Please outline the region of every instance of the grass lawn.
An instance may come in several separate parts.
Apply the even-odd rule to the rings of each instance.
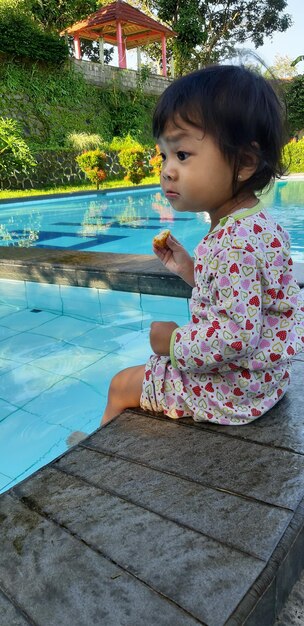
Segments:
[[[89,191],[87,192],[96,191],[96,186],[89,182],[73,186],[48,187],[44,189],[16,190],[6,190],[0,191],[0,202],[5,199],[27,197],[31,197],[39,195],[44,195],[60,193],[67,193]],[[136,185],[123,179],[119,179],[105,181],[100,187],[100,190],[124,187],[135,187],[154,184],[159,184],[159,176],[150,176],[145,178],[141,181],[140,185]]]

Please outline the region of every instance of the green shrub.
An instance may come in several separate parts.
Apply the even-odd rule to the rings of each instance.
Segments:
[[[130,181],[135,184],[138,184],[148,173],[144,162],[145,154],[145,149],[141,146],[139,147],[131,147],[123,148],[118,154],[119,161],[122,166],[126,172],[125,180]]]
[[[106,178],[105,168],[106,164],[106,154],[97,148],[96,150],[86,151],[76,157],[76,161],[81,169],[85,174],[90,181],[96,184],[98,191],[100,183]]]
[[[26,172],[32,167],[36,165],[36,161],[33,157],[29,148],[22,136],[22,131],[20,126],[16,120],[0,117],[0,175],[9,176],[17,169]]]
[[[97,149],[98,148],[105,148],[105,143],[99,134],[93,134],[82,132],[77,133],[76,132],[67,134],[67,139],[66,141],[67,145],[76,150],[80,152]]]
[[[118,136],[113,137],[113,138],[109,145],[109,149],[118,152],[125,149],[134,148],[141,149],[142,145],[135,139],[129,134],[128,135],[121,137],[116,137]]]
[[[13,0],[0,3],[0,52],[18,57],[26,58],[35,61],[42,61],[57,64],[63,63],[68,57],[68,48],[64,40],[56,34],[45,32],[41,28],[26,11],[25,5],[21,2],[18,4]]]
[[[289,142],[284,148],[283,152],[283,156],[284,162],[290,173],[304,173],[304,138],[297,142],[293,141]]]

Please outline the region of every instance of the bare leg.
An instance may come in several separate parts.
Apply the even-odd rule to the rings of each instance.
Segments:
[[[137,365],[139,366],[130,367],[121,371],[113,377],[109,388],[107,405],[104,412],[101,422],[102,427],[103,426],[110,422],[113,418],[120,414],[125,408],[134,408],[139,406],[145,370],[145,365]]]

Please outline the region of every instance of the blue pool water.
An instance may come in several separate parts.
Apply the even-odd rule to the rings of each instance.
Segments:
[[[197,243],[209,231],[209,216],[205,213],[199,214],[175,213],[161,192],[160,188],[134,189],[122,192],[93,193],[87,196],[77,196],[66,198],[56,198],[9,204],[0,203],[0,245],[35,246],[48,249],[65,248],[76,250],[128,253],[151,254],[151,241],[155,233],[163,228],[170,228],[175,235],[191,253]],[[271,191],[263,197],[263,203],[277,221],[290,232],[293,260],[304,262],[304,181],[278,181]]]
[[[188,302],[184,299],[57,285],[40,284],[26,281],[0,280],[0,493],[6,490],[67,450],[66,438],[74,431],[93,432],[99,425],[105,404],[109,382],[115,373],[125,367],[145,362],[151,351],[149,344],[149,329],[152,319],[175,320],[181,325],[189,320]]]

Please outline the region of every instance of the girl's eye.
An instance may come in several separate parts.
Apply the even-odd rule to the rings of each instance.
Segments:
[[[163,163],[166,159],[166,157],[164,153],[160,153],[160,157],[161,157]]]
[[[178,151],[177,154],[177,158],[181,161],[183,161],[187,159],[189,155],[189,153],[181,151]]]

